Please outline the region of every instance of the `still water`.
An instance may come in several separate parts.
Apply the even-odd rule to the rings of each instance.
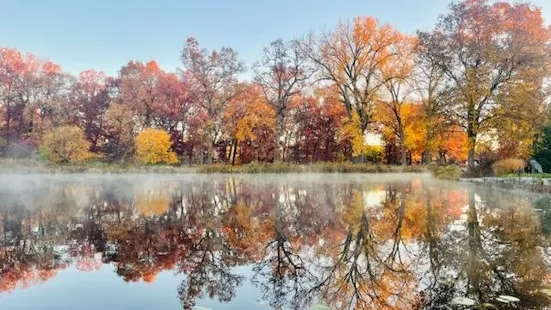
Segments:
[[[386,175],[382,176],[314,174],[310,175],[237,175],[141,175],[111,176],[89,175],[43,176],[0,176],[0,309],[138,309],[454,309],[453,297],[467,297],[479,303],[492,303],[500,309],[546,309],[550,306],[551,270],[551,198],[547,196],[475,187],[433,180],[423,175]],[[500,294],[519,298],[520,302],[500,302]]]

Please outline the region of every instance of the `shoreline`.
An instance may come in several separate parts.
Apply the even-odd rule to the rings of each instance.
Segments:
[[[532,192],[541,193],[551,193],[551,178],[529,177],[523,176],[521,177],[491,177],[469,178],[460,178],[458,182],[465,183],[470,183],[480,185],[491,188],[494,187],[504,189],[518,189]]]
[[[220,164],[189,166],[180,166],[158,165],[147,166],[141,165],[128,165],[97,163],[78,165],[58,165],[39,162],[30,162],[26,163],[14,162],[0,162],[0,174],[76,174],[81,173],[104,174],[141,174],[145,173],[174,174],[251,174],[268,173],[275,174],[298,173],[370,173],[374,174],[403,173],[428,173],[429,171],[423,166],[401,166],[370,164],[338,163],[290,164],[292,163],[276,163],[236,165],[236,166]]]

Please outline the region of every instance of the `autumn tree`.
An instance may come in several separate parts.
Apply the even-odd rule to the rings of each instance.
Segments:
[[[60,115],[65,108],[66,101],[64,97],[68,80],[66,74],[62,73],[60,67],[49,61],[42,60],[31,54],[24,54],[14,49],[0,48],[0,115],[2,119],[0,123],[1,138],[4,143],[0,142],[6,152],[13,153],[18,148],[31,148],[36,147],[42,135],[54,125],[61,125]]]
[[[80,127],[84,132],[88,140],[92,146],[92,151],[98,151],[98,148],[101,144],[102,133],[105,121],[105,114],[111,101],[109,94],[107,82],[107,76],[102,72],[97,72],[93,70],[82,71],[77,80],[72,84],[69,98],[69,105],[66,112],[70,122]]]
[[[265,47],[263,58],[255,67],[255,80],[261,87],[267,102],[274,107],[275,111],[276,126],[274,138],[275,146],[274,161],[278,161],[282,160],[281,147],[281,142],[283,131],[283,125],[290,101],[294,96],[298,95],[307,84],[308,80],[314,71],[309,67],[307,54],[300,47],[298,41],[293,41],[285,42],[279,39],[272,42],[269,47]]]
[[[422,109],[417,103],[410,101],[403,101],[397,97],[397,101],[383,101],[378,104],[375,111],[374,119],[380,126],[380,130],[387,149],[386,160],[389,163],[398,163],[405,165],[417,158],[423,151],[423,145],[422,141],[424,133]],[[395,152],[390,150],[396,150]]]
[[[103,148],[105,158],[108,162],[123,161],[130,159],[134,149],[134,139],[136,126],[132,112],[126,105],[118,103],[112,103],[109,107],[105,114],[105,124],[103,130],[103,134],[105,141]]]
[[[337,88],[340,102],[344,105],[351,120],[353,114],[358,116],[361,134],[365,134],[372,119],[376,103],[380,98],[381,89],[389,77],[383,76],[383,68],[396,54],[396,45],[403,41],[404,35],[390,25],[380,24],[374,17],[356,17],[352,23],[340,23],[335,30],[318,36],[311,36],[302,44],[309,57],[319,68],[322,79],[334,84]]]
[[[237,52],[232,49],[227,47],[223,47],[218,51],[209,51],[199,46],[199,42],[193,38],[188,38],[181,54],[181,58],[183,63],[185,72],[189,75],[190,81],[190,92],[195,99],[199,108],[203,110],[208,117],[208,123],[204,125],[207,127],[208,139],[206,143],[207,161],[212,162],[213,151],[216,145],[220,140],[222,131],[221,122],[224,109],[233,98],[241,91],[235,87],[237,82],[237,75],[244,71],[244,65],[238,58]]]
[[[137,160],[144,164],[161,164],[159,163],[173,164],[177,163],[177,158],[175,153],[170,150],[171,144],[170,136],[166,131],[159,129],[148,128],[138,134],[135,141],[136,147],[136,156]]]
[[[449,110],[450,104],[448,93],[449,89],[444,71],[437,65],[437,61],[427,48],[428,47],[419,43],[416,50],[416,63],[410,80],[413,88],[413,95],[418,105],[418,117],[411,131],[413,135],[417,136],[416,148],[421,155],[421,162],[428,163],[432,161],[436,154],[440,163],[445,163],[449,160],[459,161],[457,162],[465,161],[467,157],[467,137],[465,129],[458,125],[457,120]]]
[[[486,135],[494,141],[496,146],[494,151],[499,158],[507,158],[514,157],[526,159],[531,157],[533,150],[534,143],[536,143],[539,135],[544,129],[543,127],[546,122],[546,114],[542,108],[535,105],[530,105],[524,110],[517,110],[512,108],[506,113],[515,113],[519,119],[508,117],[495,122],[489,122],[492,126],[493,130]]]
[[[57,127],[44,135],[40,150],[41,154],[51,162],[60,163],[80,163],[85,162],[93,157],[93,154],[89,152],[90,144],[86,139],[84,133],[80,128],[73,125],[65,125],[63,126]]]
[[[294,159],[299,162],[310,161],[335,161],[347,158],[346,149],[350,149],[349,141],[340,135],[343,124],[346,120],[346,112],[344,106],[329,95],[324,96],[323,91],[318,91],[319,95],[319,100],[314,97],[308,97],[301,101],[293,116],[293,120],[298,128],[294,148]]]
[[[71,85],[72,77],[61,70],[60,66],[50,61],[42,61],[29,87],[33,88],[33,96],[26,106],[26,113],[29,124],[29,133],[25,136],[26,144],[34,149],[39,145],[41,137],[48,131],[55,127],[68,123],[66,116],[68,101],[68,97]]]
[[[413,69],[415,61],[414,53],[416,42],[415,38],[403,36],[399,42],[395,42],[394,51],[394,56],[388,59],[382,66],[382,75],[384,88],[386,92],[382,95],[381,105],[390,112],[391,118],[390,128],[398,139],[400,146],[400,163],[405,166],[407,163],[407,158],[405,113],[406,105],[411,97],[413,88],[410,79]]]
[[[24,73],[30,71],[29,65],[30,59],[35,56],[29,55],[26,56],[14,49],[1,48],[0,53],[0,101],[3,117],[3,136],[5,149],[9,150],[13,139],[17,139],[20,134],[20,130],[23,126],[23,113],[25,109],[25,92],[27,91],[24,78]]]
[[[166,130],[175,138],[181,139],[183,128],[179,126],[183,126],[189,118],[189,113],[193,106],[194,97],[191,91],[190,80],[186,74],[180,77],[177,74],[164,72],[157,82],[157,90],[160,97],[160,103],[153,113],[153,121],[155,126]],[[177,142],[173,140],[173,145]]]
[[[177,145],[176,148],[181,148],[178,153],[187,155],[189,165],[195,160],[193,159],[197,157],[202,164],[205,160],[204,155],[204,150],[206,143],[210,143],[210,132],[208,127],[209,117],[204,110],[193,107],[189,112],[184,123],[184,127],[183,132],[185,136],[181,145]]]
[[[154,61],[150,61],[146,63],[136,61],[132,61],[121,68],[118,81],[118,102],[126,105],[128,109],[132,110],[137,120],[137,124],[142,128],[154,126],[159,128],[163,128],[170,132],[175,131],[177,126],[184,118],[191,103],[188,81],[184,78],[180,79],[175,73],[166,72],[160,68],[158,64]]]
[[[157,81],[161,71],[156,62],[152,61],[145,64],[141,62],[131,61],[122,67],[119,74],[118,88],[119,102],[125,104],[127,108],[132,110],[138,119],[138,124],[143,129],[152,126],[152,114],[158,104]]]
[[[223,123],[227,136],[231,138],[230,153],[230,161],[235,165],[237,154],[240,153],[240,161],[243,163],[249,161],[249,156],[242,156],[249,153],[254,153],[255,160],[260,161],[266,160],[271,154],[273,144],[269,138],[273,136],[275,125],[274,108],[266,102],[260,86],[255,84],[242,85],[243,91],[230,102],[224,113]]]
[[[428,163],[432,161],[433,153],[437,151],[437,145],[441,134],[445,131],[451,120],[446,113],[447,100],[445,100],[445,96],[446,82],[445,75],[441,68],[437,66],[436,60],[432,58],[433,56],[424,45],[418,43],[416,51],[417,59],[411,79],[413,87],[414,95],[420,106],[422,118],[419,125],[423,125],[415,132],[423,134],[422,143],[422,163]]]
[[[457,125],[447,125],[443,131],[441,131],[437,139],[435,139],[436,144],[435,145],[438,155],[440,163],[446,163],[450,160],[457,162],[465,162],[468,157],[468,137],[466,131],[461,126]]]
[[[498,2],[491,5],[485,0],[467,0],[450,4],[450,12],[440,18],[436,27],[432,32],[423,32],[419,34],[422,43],[438,67],[444,72],[449,85],[447,99],[451,104],[448,110],[467,131],[469,142],[468,160],[470,169],[474,168],[475,151],[478,137],[491,129],[491,123],[510,117],[519,117],[513,113],[507,112],[515,106],[542,106],[538,94],[542,88],[542,80],[548,73],[551,32],[545,24],[540,10],[527,4],[513,4]],[[526,96],[520,103],[512,92],[520,92],[534,96]],[[522,121],[530,121],[530,117]]]

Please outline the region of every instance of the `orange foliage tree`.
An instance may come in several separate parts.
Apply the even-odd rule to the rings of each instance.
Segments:
[[[318,37],[311,37],[304,42],[304,46],[313,62],[317,64],[320,69],[322,78],[331,81],[337,87],[340,101],[346,108],[349,116],[355,114],[359,117],[361,134],[363,135],[367,129],[373,115],[376,103],[379,98],[384,79],[383,70],[385,65],[396,57],[396,52],[405,36],[390,25],[380,24],[374,17],[356,17],[352,24],[340,23],[335,31],[323,34]]]
[[[244,65],[239,59],[236,51],[227,47],[223,47],[219,50],[214,50],[210,51],[201,47],[196,39],[192,38],[188,38],[181,54],[181,58],[187,74],[190,78],[190,91],[195,99],[197,108],[203,111],[206,116],[205,136],[207,140],[205,143],[206,151],[206,158],[209,163],[213,161],[213,151],[215,147],[221,140],[221,121],[224,109],[228,106],[229,102],[239,94],[240,89],[236,87],[237,83],[237,75],[244,71]]]
[[[274,108],[266,102],[261,90],[260,86],[253,84],[242,85],[243,90],[236,98],[232,99],[228,106],[224,112],[223,121],[226,134],[231,140],[231,145],[229,155],[232,164],[236,163],[237,154],[245,155],[247,148],[255,150],[256,160],[267,160],[272,156],[271,151],[273,144],[264,139],[273,135],[275,128]],[[239,160],[243,163],[248,161],[247,156],[240,156]]]
[[[400,151],[401,155],[400,164],[407,165],[406,128],[403,105],[407,104],[407,101],[412,93],[411,83],[409,81],[415,63],[414,52],[417,42],[416,38],[403,35],[394,44],[394,57],[390,57],[389,60],[382,63],[382,80],[386,91],[381,102],[391,112],[392,120],[391,126],[396,137],[400,144]]]

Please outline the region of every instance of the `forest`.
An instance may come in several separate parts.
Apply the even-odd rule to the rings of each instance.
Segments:
[[[255,162],[282,162],[297,163],[357,161],[407,165],[427,163],[468,163],[469,169],[482,162],[492,163],[500,159],[538,159],[547,171],[551,170],[550,84],[551,78],[551,28],[538,8],[528,3],[491,2],[484,0],[466,0],[450,3],[448,11],[439,17],[432,30],[408,34],[373,17],[360,16],[323,31],[312,30],[289,40],[277,39],[265,48],[261,59],[246,65],[236,51],[228,46],[210,50],[201,46],[198,39],[188,38],[181,51],[181,68],[174,72],[164,71],[156,61],[128,61],[114,77],[92,69],[73,76],[53,62],[13,48],[0,48],[0,155],[9,158],[38,158],[61,164],[90,162],[190,165],[215,163],[237,165]]]

